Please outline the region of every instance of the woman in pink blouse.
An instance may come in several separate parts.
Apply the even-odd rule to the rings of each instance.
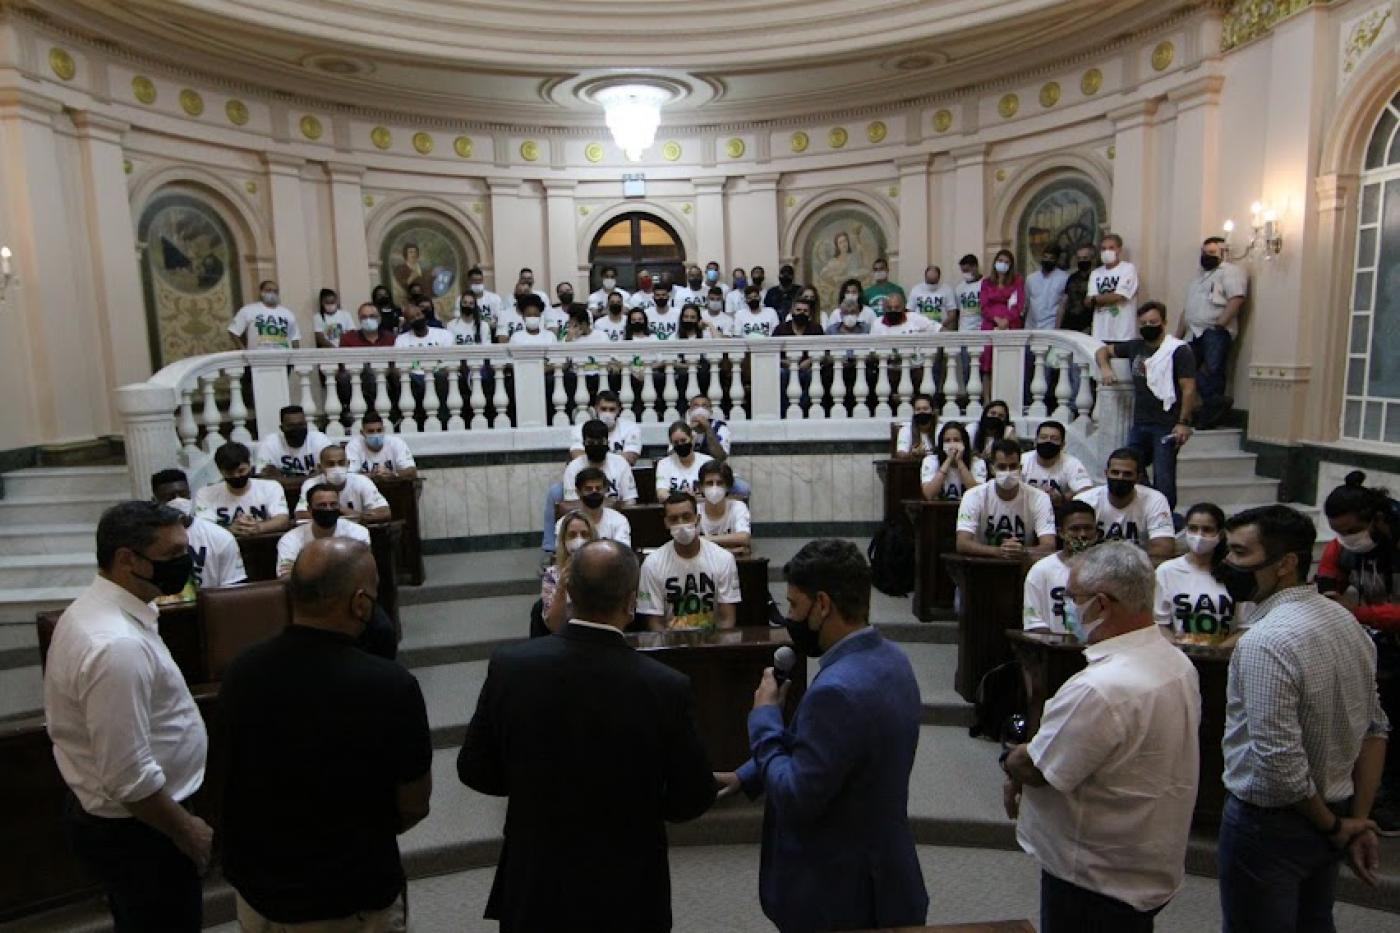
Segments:
[[[1003,248],[995,255],[991,273],[982,279],[980,293],[982,312],[981,330],[1022,329],[1026,302],[1024,279],[1014,271],[1015,260],[1011,252]],[[985,374],[991,371],[992,351],[989,345],[983,352],[980,367]]]

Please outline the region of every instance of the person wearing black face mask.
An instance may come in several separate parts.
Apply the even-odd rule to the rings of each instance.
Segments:
[[[1179,449],[1190,441],[1193,431],[1193,417],[1198,406],[1195,360],[1189,348],[1181,340],[1164,334],[1165,308],[1160,302],[1148,301],[1137,310],[1140,339],[1105,345],[1096,354],[1102,385],[1114,385],[1118,379],[1109,362],[1111,357],[1129,359],[1135,393],[1133,416],[1127,443],[1138,450],[1144,463],[1153,467],[1153,486],[1164,495],[1173,510],[1177,502],[1176,463]]]
[[[1089,285],[1089,280],[1095,265],[1095,252],[1092,246],[1082,245],[1074,252],[1074,261],[1065,285],[1065,294],[1066,298],[1065,311],[1060,324],[1061,329],[1070,330],[1082,333],[1090,333],[1094,314],[1085,306]],[[1075,377],[1078,370],[1071,370],[1071,378]]]
[[[631,464],[624,456],[609,450],[609,427],[601,420],[593,419],[584,423],[580,430],[581,446],[584,453],[570,461],[563,474],[564,501],[577,501],[579,497],[577,479],[581,471],[587,468],[601,469],[607,480],[607,495],[625,505],[637,502],[637,492]]]
[[[1200,260],[1201,270],[1192,279],[1187,289],[1184,312],[1177,324],[1176,336],[1189,342],[1196,364],[1201,407],[1197,420],[1203,429],[1214,426],[1230,409],[1234,401],[1226,394],[1230,349],[1238,334],[1239,315],[1247,296],[1248,278],[1240,267],[1225,260],[1225,241],[1219,237],[1210,237],[1203,242]]]
[[[364,525],[343,517],[340,505],[340,490],[329,483],[321,483],[306,491],[306,499],[311,521],[297,526],[282,536],[278,541],[276,571],[279,577],[289,575],[299,554],[311,541],[337,537],[352,539],[370,545],[370,534]]]
[[[321,451],[330,443],[329,438],[310,424],[302,407],[298,405],[288,405],[279,410],[280,430],[261,439],[258,444],[255,459],[258,474],[265,477],[306,476],[316,470]]]
[[[402,323],[402,311],[393,301],[391,293],[388,287],[383,285],[377,285],[371,292],[371,302],[379,312],[381,320],[381,328],[391,333],[397,333]]]
[[[779,284],[768,289],[763,299],[762,304],[767,307],[774,309],[780,322],[785,319],[790,311],[792,303],[800,295],[801,287],[795,283],[795,271],[792,265],[784,265],[780,268],[779,277]]]
[[[807,297],[800,297],[791,305],[791,313],[787,320],[781,323],[772,334],[776,337],[793,337],[814,336],[822,334],[819,324],[815,322],[817,312],[814,300]],[[787,409],[788,388],[793,368],[797,369],[800,388],[798,404],[804,413],[810,406],[810,392],[813,360],[805,350],[799,356],[795,368],[789,360],[789,354],[785,354],[781,363],[780,397],[783,401],[783,409]]]
[[[1380,846],[1370,812],[1384,767],[1388,724],[1377,693],[1375,645],[1346,608],[1324,597],[1306,582],[1317,531],[1312,519],[1286,506],[1274,505],[1243,511],[1226,521],[1228,556],[1214,572],[1236,602],[1256,601],[1256,608],[1230,659],[1222,745],[1226,796],[1218,847],[1221,906],[1226,930],[1276,930],[1330,927],[1335,886],[1342,858],[1360,879],[1374,885]]]
[[[1057,421],[1045,421],[1037,427],[1035,449],[1022,455],[1022,474],[1025,482],[1049,494],[1057,511],[1070,499],[1093,486],[1093,482],[1083,462],[1065,451],[1066,433],[1064,425]]]
[[[1125,447],[1113,451],[1109,456],[1105,473],[1106,485],[1093,487],[1076,496],[1075,500],[1088,502],[1095,510],[1100,540],[1128,540],[1145,549],[1155,565],[1174,557],[1176,531],[1171,512],[1164,496],[1158,491],[1140,483],[1143,471],[1141,455],[1135,448]]]
[[[784,568],[788,589],[787,629],[799,654],[820,659],[821,673],[807,690],[786,728],[782,717],[787,685],[779,685],[771,668],[762,675],[749,721],[753,757],[736,771],[716,774],[723,797],[742,790],[751,797],[767,794],[760,876],[760,899],[766,915],[781,930],[852,929],[924,925],[929,902],[907,813],[908,787],[918,740],[921,709],[918,687],[908,658],[868,623],[872,571],[860,550],[849,541],[822,539],[807,543]]]
[[[913,411],[911,421],[901,426],[897,435],[894,455],[896,459],[922,459],[936,451],[935,436],[935,423],[936,419],[934,398],[929,394],[921,393],[914,397],[911,403]]]
[[[194,497],[194,514],[198,517],[213,521],[238,536],[284,530],[290,523],[286,493],[281,484],[272,480],[253,478],[249,451],[242,443],[228,442],[216,449],[213,461],[224,481],[202,487]]]

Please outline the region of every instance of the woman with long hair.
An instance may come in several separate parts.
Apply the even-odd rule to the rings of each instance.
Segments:
[[[985,461],[974,453],[968,434],[962,423],[954,421],[945,424],[939,431],[934,451],[924,457],[921,467],[921,489],[925,500],[960,500],[967,490],[986,481],[987,473]]]
[[[994,400],[986,405],[971,435],[973,449],[976,455],[984,459],[989,459],[992,446],[1001,439],[1013,439],[1017,437],[1015,427],[1010,418],[1010,410],[1008,404],[1001,400]]]
[[[1026,306],[1025,281],[1015,270],[1015,258],[1009,250],[1003,249],[995,254],[991,274],[983,278],[980,287],[980,297],[982,313],[981,329],[985,331],[994,330],[1022,329]],[[984,349],[981,360],[981,369],[985,374],[991,371],[992,353],[990,345]]]
[[[565,515],[560,523],[558,534],[559,545],[555,551],[554,559],[543,571],[541,577],[541,607],[545,628],[551,633],[560,631],[573,613],[567,597],[567,586],[570,564],[573,554],[586,543],[598,540],[597,530],[591,519],[581,510],[572,510]]]
[[[1400,605],[1391,601],[1392,575],[1395,568],[1395,530],[1391,526],[1392,499],[1386,490],[1366,486],[1364,472],[1353,471],[1325,498],[1323,510],[1329,525],[1336,537],[1326,545],[1317,569],[1316,580],[1320,592],[1347,605],[1362,623],[1373,628],[1400,633]]]
[[[1190,507],[1185,516],[1184,537],[1187,549],[1185,554],[1161,564],[1156,571],[1156,600],[1155,619],[1158,624],[1189,640],[1218,643],[1238,634],[1245,628],[1253,603],[1236,604],[1223,585],[1212,575],[1227,553],[1224,528],[1226,515],[1213,503],[1201,503]]]

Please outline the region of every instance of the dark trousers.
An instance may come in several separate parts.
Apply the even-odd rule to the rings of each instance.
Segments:
[[[1198,420],[1202,427],[1208,428],[1214,426],[1227,411],[1226,395],[1229,354],[1233,339],[1228,331],[1219,327],[1212,327],[1207,329],[1198,337],[1191,340],[1189,344],[1196,362],[1196,382],[1201,401]]]
[[[101,882],[112,914],[116,933],[198,933],[202,926],[202,885],[193,862],[177,849],[169,838],[135,818],[109,819],[88,815],[70,794],[65,807],[65,831],[76,858]]]
[[[1149,911],[1140,911],[1119,900],[1075,885],[1042,871],[1040,933],[1151,933],[1159,908]]]
[[[1178,446],[1172,435],[1173,425],[1134,422],[1129,430],[1127,446],[1135,449],[1142,455],[1144,465],[1152,468],[1152,486],[1166,497],[1171,508],[1175,512],[1177,501],[1176,474]]]
[[[1335,888],[1341,856],[1306,818],[1288,808],[1272,809],[1260,808],[1227,794],[1218,843],[1219,881],[1224,933],[1334,933],[1332,914]]]

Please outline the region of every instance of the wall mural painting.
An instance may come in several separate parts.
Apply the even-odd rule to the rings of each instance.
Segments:
[[[1050,243],[1058,244],[1062,252],[1061,265],[1066,268],[1072,266],[1072,253],[1082,245],[1094,246],[1096,255],[1100,226],[1106,219],[1103,197],[1086,179],[1062,178],[1047,185],[1032,197],[1018,223],[1016,242],[1019,253],[1017,263],[1020,270],[1033,270],[1038,268],[1041,251]]]
[[[155,370],[184,358],[230,349],[225,327],[242,303],[237,244],[220,214],[207,202],[183,193],[156,195],[144,211],[137,231],[143,255],[142,270],[153,366]]]
[[[464,238],[454,226],[444,220],[422,214],[412,214],[399,219],[388,229],[380,248],[380,282],[390,289],[396,306],[403,307],[408,300],[410,291],[416,284],[432,300],[439,319],[445,322],[456,305],[466,273],[473,263],[464,245]]]
[[[887,240],[879,221],[866,209],[845,204],[824,209],[808,224],[809,229],[799,252],[798,280],[817,289],[824,313],[836,306],[841,282],[851,278],[859,279],[864,287],[872,283],[872,264],[877,258],[887,255]]]

